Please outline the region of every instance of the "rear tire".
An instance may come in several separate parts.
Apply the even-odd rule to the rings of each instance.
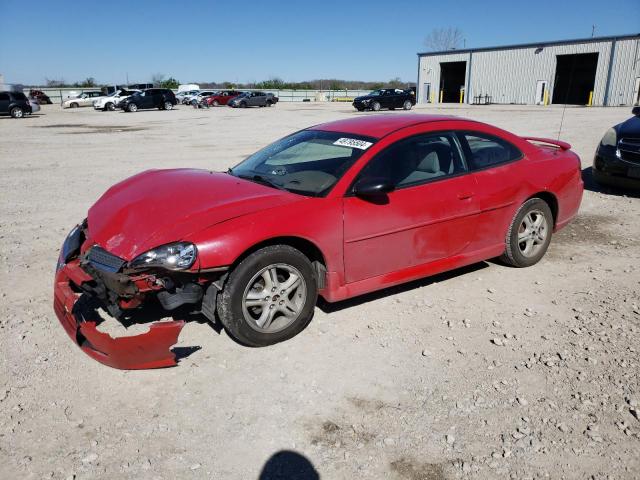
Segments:
[[[173,109],[173,105],[170,101],[166,101],[164,104],[164,110],[171,110]]]
[[[266,104],[267,106],[268,107],[272,107],[273,103],[274,102],[269,101],[268,100]]]
[[[505,252],[500,258],[505,263],[519,268],[531,266],[539,262],[546,253],[551,240],[554,222],[553,215],[549,206],[545,201],[539,198],[532,198],[524,203],[517,211],[507,233],[505,241]]]
[[[244,345],[256,347],[267,346],[287,340],[301,332],[312,319],[317,299],[317,284],[311,263],[307,257],[296,249],[287,245],[275,245],[263,248],[251,254],[233,269],[217,299],[217,311],[220,319],[230,336]]]
[[[18,106],[11,108],[10,114],[12,118],[23,118],[24,116],[24,110],[20,107],[16,107]]]
[[[246,108],[247,106],[246,102],[242,102],[239,104],[239,108]]]

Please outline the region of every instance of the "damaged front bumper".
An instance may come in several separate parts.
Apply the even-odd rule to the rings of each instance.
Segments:
[[[91,284],[95,279],[82,269],[79,260],[75,259],[59,267],[56,273],[54,291],[54,310],[60,322],[71,339],[90,357],[106,365],[119,369],[149,369],[176,366],[176,355],[171,351],[171,347],[176,344],[180,333],[185,324],[183,320],[151,323],[148,332],[134,336],[114,338],[108,334],[99,331],[97,327],[102,321],[94,305],[91,304],[92,296],[82,291],[83,284]]]
[[[129,262],[105,250],[90,238],[86,219],[71,231],[63,243],[57,265],[54,286],[54,310],[60,322],[71,339],[89,356],[106,365],[120,369],[148,369],[174,366],[178,363],[172,348],[186,322],[182,319],[167,321],[162,319],[185,304],[198,310],[210,321],[215,323],[215,309],[217,294],[225,277],[226,267],[218,267],[205,271],[170,271],[166,269],[150,267],[139,269],[131,267]],[[124,325],[136,323],[149,325],[148,332],[133,336],[113,337],[97,328],[104,321],[99,312],[100,308]]]

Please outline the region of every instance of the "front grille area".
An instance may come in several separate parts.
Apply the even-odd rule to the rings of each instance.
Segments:
[[[618,147],[622,159],[629,162],[636,163],[640,164],[640,138],[624,138],[619,141]]]
[[[126,261],[108,252],[95,244],[88,252],[87,259],[95,268],[106,271],[113,272],[119,271]]]

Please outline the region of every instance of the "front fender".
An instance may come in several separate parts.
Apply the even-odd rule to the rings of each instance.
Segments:
[[[309,198],[303,201],[256,212],[219,223],[190,236],[188,240],[197,245],[200,265],[202,270],[231,265],[247,251],[256,245],[280,237],[293,237],[308,241],[317,247],[325,258],[327,271],[342,271],[342,249],[343,235],[341,198]]]

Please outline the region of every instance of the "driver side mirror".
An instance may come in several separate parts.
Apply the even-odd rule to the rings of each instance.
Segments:
[[[365,177],[356,182],[353,189],[353,193],[357,196],[365,199],[385,196],[390,192],[394,190],[394,186],[386,179],[378,177]]]
[[[635,116],[639,116],[640,118],[640,106],[636,106],[632,108],[632,114]]]

